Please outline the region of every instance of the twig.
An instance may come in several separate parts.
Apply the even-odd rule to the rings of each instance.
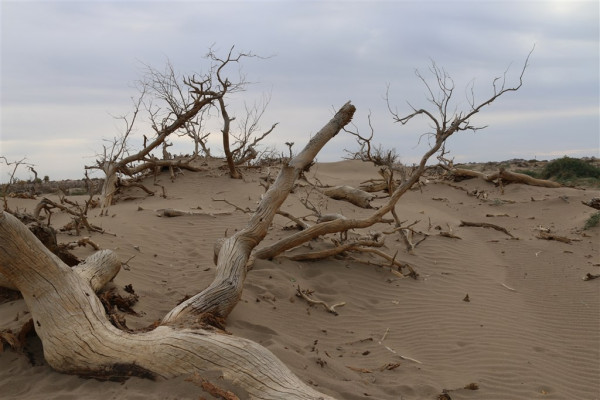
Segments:
[[[287,212],[278,209],[277,214],[287,218],[296,223],[297,226],[301,229],[307,229],[311,227],[306,223],[300,219]]]
[[[134,258],[137,256],[135,255],[132,256],[124,262],[121,262],[123,269],[128,270],[131,268],[128,263]]]
[[[219,202],[224,202],[229,205],[235,208],[235,210],[240,211],[244,213],[251,213],[255,212],[248,207],[247,207],[244,209],[232,203],[225,199],[216,199],[212,198],[212,201]]]
[[[537,237],[537,238],[542,239],[549,240],[553,240],[569,244],[571,244],[573,240],[566,237],[555,235],[548,232],[540,231]]]
[[[488,223],[482,222],[473,222],[461,221],[460,225],[458,226],[477,227],[490,228],[504,233],[512,238],[514,238],[514,237],[507,229],[500,226]]]
[[[100,247],[88,237],[84,237],[76,241],[66,244],[65,247],[69,249],[73,249],[77,247],[83,247],[87,245],[89,245],[95,250],[100,250]]]
[[[343,306],[347,303],[343,302],[342,302],[335,304],[331,306],[327,305],[328,304],[321,300],[315,300],[309,297],[305,292],[301,290],[300,286],[298,286],[296,295],[304,299],[311,304],[319,304],[323,306],[327,311],[337,316],[338,312],[334,309],[337,307]]]
[[[379,344],[383,344],[382,343],[385,339],[387,336],[389,332],[390,328],[388,327],[382,337],[379,341]]]
[[[582,278],[584,281],[588,281],[593,280],[599,278],[600,278],[600,274],[594,274],[588,273]]]
[[[389,332],[390,328],[388,327],[385,332],[381,339],[380,339],[378,343],[382,345],[389,351],[401,358],[401,359],[415,362],[419,364],[423,363],[413,358],[408,357],[400,355],[396,351],[389,347],[385,345],[383,345],[383,342],[387,336]]]
[[[311,252],[293,255],[288,257],[291,260],[298,261],[317,260],[337,255],[346,251],[359,251],[359,246],[375,246],[380,247],[384,245],[383,241],[380,242],[375,240],[357,240],[359,241],[346,243],[339,245],[334,248]]]
[[[458,236],[453,234],[453,233],[445,231],[441,231],[440,233],[439,231],[439,235],[445,237],[462,240],[462,238]]]

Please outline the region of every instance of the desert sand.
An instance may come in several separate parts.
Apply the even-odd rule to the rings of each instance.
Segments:
[[[430,179],[404,196],[396,206],[400,219],[418,223],[412,228],[429,235],[410,255],[398,233],[387,235],[385,251],[415,268],[419,279],[402,278],[392,273],[383,261],[368,254],[352,254],[370,264],[341,257],[313,262],[297,262],[284,257],[257,261],[247,278],[242,299],[228,319],[227,331],[255,341],[272,351],[304,381],[316,386],[318,390],[340,399],[436,399],[445,390],[450,399],[582,399],[600,399],[600,279],[583,280],[587,273],[600,274],[600,228],[582,229],[593,210],[580,202],[600,195],[600,190],[569,188],[551,189],[510,183],[502,189],[480,179],[449,183]],[[186,172],[172,183],[166,173],[160,179],[168,197],[147,196],[136,188],[129,189],[130,200],[119,202],[109,209],[109,216],[99,217],[97,210],[90,210],[90,221],[109,233],[88,235],[102,248],[114,250],[123,261],[130,260],[113,282],[119,289],[131,283],[140,300],[134,307],[139,316],[125,315],[129,328],[142,328],[161,318],[185,296],[195,294],[208,285],[214,276],[213,247],[216,240],[244,226],[251,215],[214,199],[225,199],[241,208],[253,209],[264,191],[259,178],[277,172],[276,166],[244,170],[244,180],[230,180],[225,170],[213,169],[198,173]],[[0,353],[0,399],[209,399],[214,398],[184,377],[157,382],[135,378],[122,382],[105,382],[57,373],[45,363],[39,339],[31,337],[23,354],[7,349]],[[307,175],[328,185],[355,185],[377,176],[376,168],[358,161],[315,164]],[[346,202],[329,199],[313,191],[309,200],[324,212],[340,213],[350,218],[369,215],[372,210],[358,208]],[[22,299],[0,304],[0,328],[27,314]],[[313,296],[330,304],[345,302],[336,316],[295,296],[297,286],[314,291]],[[297,188],[281,208],[299,217],[311,214],[298,200],[307,196],[307,189]],[[277,215],[263,246],[289,234],[293,223]],[[159,217],[161,208],[202,211],[205,215],[186,215],[173,218]],[[32,211],[39,200],[10,199],[10,208]],[[460,225],[461,221],[485,222],[504,227],[512,237],[498,230]],[[568,243],[537,238],[542,229],[572,240]],[[58,228],[70,220],[67,214],[53,214],[52,225]],[[81,259],[94,252],[89,247],[74,250]],[[379,231],[391,230],[391,225],[379,224],[366,230]],[[77,238],[61,232],[58,242],[68,242]],[[225,389],[229,386],[215,375],[208,378]],[[309,243],[314,250],[322,247],[327,239]],[[440,231],[452,232],[461,239],[441,236]],[[480,198],[468,194],[476,190],[484,193]],[[386,201],[382,198],[372,201],[374,207]],[[306,245],[292,253],[309,251]]]

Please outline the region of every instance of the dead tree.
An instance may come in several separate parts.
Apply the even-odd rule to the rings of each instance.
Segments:
[[[550,188],[559,188],[563,186],[560,183],[553,181],[542,179],[537,179],[525,174],[508,171],[502,167],[497,172],[490,174],[486,174],[482,172],[456,167],[452,160],[447,159],[440,155],[437,159],[441,162],[437,165],[446,171],[456,180],[479,178],[484,180],[487,182],[493,182],[497,184],[517,183]]]
[[[256,148],[258,144],[270,134],[271,134],[278,124],[278,123],[273,124],[270,128],[261,133],[257,133],[260,129],[260,121],[270,101],[270,97],[264,97],[262,103],[256,103],[252,106],[245,105],[245,116],[238,125],[238,133],[230,133],[235,140],[233,144],[234,147],[231,153],[235,165],[238,166],[256,159],[258,155]]]
[[[5,211],[9,211],[7,199],[8,194],[10,193],[11,187],[15,182],[15,175],[20,166],[26,166],[31,169],[35,165],[25,162],[26,158],[22,158],[21,160],[13,161],[9,161],[5,156],[0,156],[0,158],[7,167],[12,169],[9,176],[8,182],[2,186],[3,210]],[[37,179],[37,172],[36,177]]]
[[[360,187],[367,192],[375,192],[385,190],[390,194],[394,192],[396,185],[394,176],[394,172],[398,172],[401,177],[399,184],[406,179],[405,167],[399,161],[399,156],[394,148],[390,149],[385,149],[380,145],[375,146],[372,142],[374,134],[374,131],[371,120],[371,116],[369,114],[368,121],[370,132],[369,137],[361,135],[358,129],[353,130],[345,129],[346,132],[354,136],[359,146],[359,150],[354,152],[346,150],[344,151],[349,154],[349,159],[360,160],[364,162],[369,162],[380,168],[380,174],[383,179],[371,180],[368,185]]]
[[[262,247],[255,252],[255,257],[261,259],[270,259],[286,251],[320,236],[333,233],[347,232],[352,229],[366,228],[382,221],[387,213],[393,213],[396,204],[402,196],[416,184],[426,170],[428,160],[443,149],[446,142],[455,133],[468,130],[475,131],[485,128],[471,125],[470,119],[484,108],[506,93],[519,90],[523,84],[523,79],[532,50],[528,55],[520,72],[517,85],[507,86],[506,81],[507,77],[505,72],[502,77],[495,78],[492,83],[492,94],[480,103],[476,103],[473,91],[468,99],[470,107],[464,111],[451,111],[454,91],[454,83],[447,73],[434,63],[431,68],[435,83],[435,87],[429,84],[417,70],[417,76],[425,85],[429,94],[428,101],[436,108],[433,112],[422,108],[418,109],[411,106],[413,112],[406,116],[402,116],[390,106],[389,96],[386,96],[389,110],[395,122],[405,125],[413,118],[419,116],[425,116],[432,124],[434,131],[428,134],[431,141],[430,149],[424,154],[418,164],[404,182],[396,187],[385,204],[368,217],[362,219],[340,218],[330,221],[319,223],[282,239],[268,246]],[[370,139],[364,142],[370,146]]]
[[[8,213],[0,213],[0,273],[2,278],[21,292],[31,313],[36,331],[42,342],[45,358],[49,365],[60,372],[96,377],[122,377],[135,376],[158,379],[202,372],[211,369],[221,370],[224,377],[242,387],[251,398],[270,399],[331,399],[298,379],[287,367],[268,350],[254,342],[227,334],[214,326],[222,323],[240,299],[248,260],[253,249],[265,236],[273,218],[304,169],[309,166],[322,147],[350,121],[356,108],[347,102],[336,114],[309,142],[303,150],[282,168],[276,180],[265,194],[246,227],[224,241],[220,246],[215,280],[206,289],[173,309],[154,330],[134,333],[117,329],[110,322],[98,297],[94,293],[96,284],[88,277],[98,275],[107,276],[105,260],[112,252],[105,250],[100,260],[87,258],[85,269],[93,273],[81,273],[68,267],[46,249],[18,220]]]
[[[232,177],[237,177],[233,157],[229,148],[229,123],[234,118],[229,116],[225,99],[231,94],[241,91],[247,84],[243,76],[237,81],[231,81],[226,75],[230,65],[239,63],[245,57],[255,57],[249,53],[239,53],[234,56],[232,47],[225,58],[219,58],[211,49],[207,56],[211,64],[209,70],[201,75],[194,75],[183,77],[178,76],[169,62],[164,72],[147,67],[144,79],[139,82],[140,96],[134,101],[133,112],[129,117],[124,116],[119,118],[124,122],[124,133],[118,138],[114,138],[109,144],[104,146],[103,153],[99,155],[95,165],[86,167],[86,169],[99,169],[104,172],[105,178],[101,194],[101,215],[112,204],[113,198],[119,187],[119,176],[135,178],[150,170],[162,167],[199,170],[190,164],[193,158],[178,158],[160,159],[151,153],[164,143],[171,134],[188,135],[194,138],[196,150],[199,145],[204,147],[206,137],[202,129],[202,119],[208,116],[211,109],[216,108],[221,114],[223,121],[223,137],[224,149]],[[153,133],[151,136],[144,135],[144,144],[141,150],[130,149],[130,140],[144,110]]]
[[[190,138],[194,141],[194,151],[192,157],[192,159],[199,157],[201,149],[206,159],[211,157],[211,151],[207,143],[210,132],[205,130],[205,123],[210,117],[210,109],[204,109],[196,117],[183,126],[183,132],[178,136],[186,136]]]
[[[253,110],[246,109],[246,130],[242,132],[242,138],[238,140],[240,145],[235,149],[231,151],[231,122],[235,121],[235,116],[230,115],[224,96],[218,98],[218,107],[221,117],[223,125],[221,130],[223,142],[223,148],[230,176],[237,179],[241,178],[241,173],[237,170],[236,166],[257,156],[254,147],[257,143],[273,131],[277,124],[275,124],[267,131],[261,135],[255,138],[252,144],[250,142],[251,137],[254,133],[257,127],[258,122],[263,113],[268,101],[264,103],[262,110],[256,108]],[[225,59],[221,59],[211,51],[208,56],[220,66],[215,71],[215,78],[218,85],[224,93],[239,91],[245,83],[243,80],[237,84],[232,84],[228,79],[223,76],[223,70],[229,63],[238,63],[242,57],[254,57],[254,55],[246,53],[241,53],[235,56],[233,56],[233,46]]]

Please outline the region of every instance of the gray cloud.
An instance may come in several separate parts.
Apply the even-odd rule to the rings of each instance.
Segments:
[[[243,70],[250,81],[258,82],[234,102],[252,101],[265,92],[273,93],[270,107],[264,118],[265,127],[276,121],[281,123],[269,143],[276,144],[305,137],[319,129],[332,113],[332,109],[351,99],[358,109],[355,121],[361,130],[367,130],[366,117],[370,110],[378,141],[389,147],[396,147],[405,160],[410,161],[423,151],[425,144],[417,146],[418,136],[428,129],[423,121],[404,127],[393,124],[383,99],[388,83],[393,103],[402,112],[408,112],[407,100],[416,106],[427,106],[424,87],[413,72],[417,67],[425,76],[431,59],[447,70],[456,82],[457,107],[466,107],[464,90],[473,80],[479,100],[490,94],[492,78],[502,75],[509,65],[508,80],[513,83],[530,48],[536,45],[522,90],[500,99],[475,120],[489,129],[452,138],[449,146],[457,156],[465,160],[502,159],[516,157],[530,158],[538,154],[598,155],[599,63],[599,7],[597,2],[435,1],[309,2],[291,1],[269,2],[103,2],[2,2],[1,19],[2,46],[0,154],[15,159],[25,156],[51,177],[80,177],[83,167],[102,146],[102,138],[111,138],[119,133],[119,123],[110,116],[130,112],[130,97],[137,95],[133,83],[142,76],[143,63],[161,69],[168,58],[181,74],[200,72],[208,67],[203,57],[211,45],[224,52],[231,46],[273,58],[245,60]],[[335,160],[342,155],[341,149],[353,147],[352,138],[341,136],[319,156],[323,160]],[[4,171],[0,171],[0,180],[6,179]]]

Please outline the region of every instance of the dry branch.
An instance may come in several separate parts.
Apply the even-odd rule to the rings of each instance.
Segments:
[[[548,232],[540,231],[537,236],[540,239],[557,241],[569,244],[571,244],[573,240],[566,237],[561,236],[553,234]]]
[[[439,234],[441,236],[456,239],[462,240],[462,238],[448,231],[440,231]]]
[[[508,171],[504,168],[500,168],[499,172],[488,175],[482,172],[460,168],[454,167],[450,164],[450,166],[443,164],[438,164],[445,169],[456,178],[461,178],[465,179],[474,178],[479,178],[484,180],[487,182],[497,182],[498,184],[513,183],[517,183],[550,188],[558,188],[563,186],[561,184],[553,181],[534,178],[528,175]]]
[[[329,312],[337,316],[339,313],[335,309],[336,307],[340,307],[345,305],[347,303],[343,302],[337,303],[330,306],[325,302],[321,300],[316,300],[311,298],[310,295],[314,292],[307,290],[301,290],[300,286],[297,287],[296,295],[302,298],[311,304],[317,305],[321,305]]]
[[[289,219],[294,222],[295,222],[299,229],[307,229],[310,227],[307,223],[287,212],[280,210],[277,213],[277,214]]]
[[[167,217],[190,216],[206,216],[215,217],[219,215],[230,215],[230,212],[213,212],[191,211],[186,211],[167,208],[169,209],[161,209],[157,210],[157,216],[162,217]]]
[[[77,203],[70,202],[65,198],[62,199],[73,206],[74,206],[75,210],[67,207],[61,204],[59,204],[49,199],[44,197],[35,207],[33,216],[37,220],[39,220],[41,210],[45,210],[46,212],[51,213],[52,208],[57,208],[60,210],[76,217],[77,219],[76,226],[79,222],[84,225],[88,232],[97,232],[104,233],[103,229],[97,226],[90,224],[87,219],[87,206],[82,209]]]
[[[322,193],[331,198],[337,200],[342,200],[347,201],[359,207],[364,208],[371,208],[370,202],[375,196],[362,190],[358,189],[349,186],[343,185],[345,186],[338,186],[329,188],[321,189]]]
[[[358,240],[356,241],[340,244],[335,247],[319,251],[298,254],[287,256],[288,259],[295,261],[314,261],[330,257],[349,251],[358,251],[359,247],[372,246],[380,247],[384,245],[384,241],[368,240]]]
[[[520,183],[530,185],[543,187],[550,188],[559,188],[563,186],[560,183],[552,181],[546,180],[537,179],[525,174],[511,172],[501,168],[497,178],[501,179],[504,182]]]
[[[504,233],[512,238],[514,238],[514,237],[507,229],[497,225],[489,223],[483,222],[473,222],[461,221],[460,225],[458,226],[477,227],[490,228]]]

